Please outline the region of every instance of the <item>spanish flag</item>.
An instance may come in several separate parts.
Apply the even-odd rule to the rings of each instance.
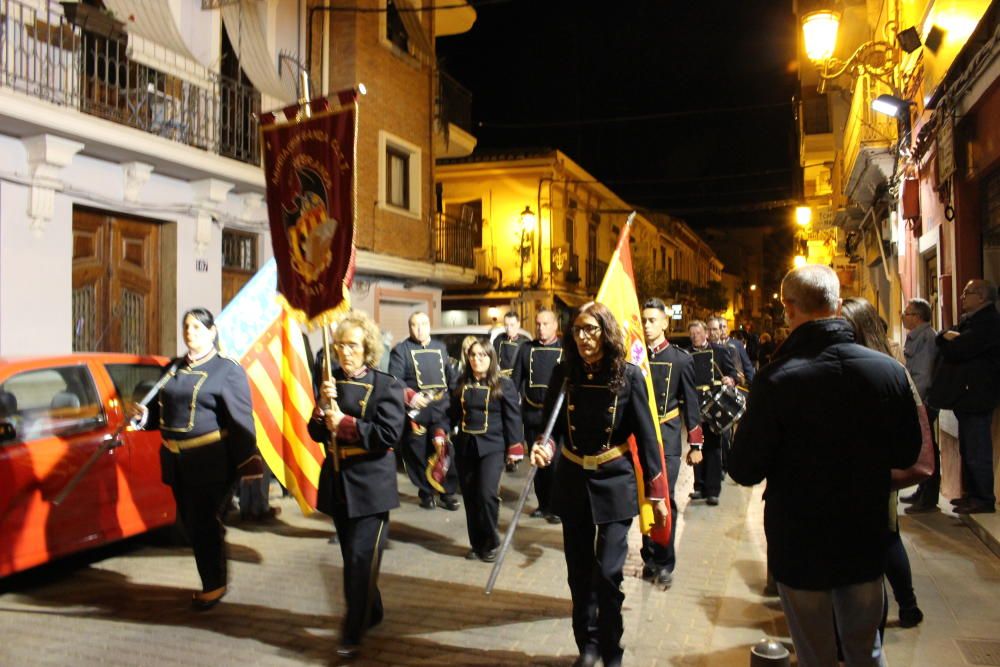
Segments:
[[[635,284],[629,240],[632,222],[636,215],[634,211],[629,217],[622,231],[615,251],[610,261],[595,300],[603,304],[611,310],[623,331],[629,361],[640,367],[645,378],[648,397],[648,405],[654,426],[659,423],[639,304]],[[665,528],[656,528],[652,505],[645,497],[645,486],[636,443],[634,437],[630,437],[629,442],[636,474],[640,509],[640,528],[643,534],[649,534],[654,541],[664,545],[668,544],[672,525],[668,504],[668,519]],[[667,471],[663,456],[663,445],[659,426],[655,430],[659,446],[661,469],[665,477]]]
[[[273,258],[247,284],[227,306],[216,320],[223,352],[241,363],[249,378],[259,451],[275,477],[293,494],[304,514],[310,514],[316,506],[319,475],[324,458],[323,448],[309,437],[307,427],[314,405],[310,368],[301,328],[295,319],[276,297],[277,268]]]

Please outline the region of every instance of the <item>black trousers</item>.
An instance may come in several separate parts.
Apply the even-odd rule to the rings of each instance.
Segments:
[[[227,585],[227,564],[225,540],[225,528],[222,521],[222,517],[233,491],[233,485],[229,483],[190,485],[177,484],[172,487],[178,511],[192,546],[197,567],[202,583],[202,591],[207,593]]]
[[[421,500],[432,498],[437,493],[427,480],[426,471],[429,457],[434,451],[432,438],[435,427],[428,427],[424,433],[418,433],[412,430],[412,423],[406,429],[402,450],[402,457],[408,477],[417,489]],[[443,486],[446,494],[454,494],[457,490],[457,476],[454,464],[448,472]]]
[[[556,447],[554,457],[550,465],[536,470],[533,484],[538,503],[538,509],[544,513],[550,514],[553,481],[556,460],[560,455],[560,448]],[[536,429],[526,424],[524,428],[527,451],[526,455],[530,458],[530,451],[537,438],[543,434],[544,426]]]
[[[501,476],[504,469],[505,457],[503,452],[491,453],[483,456],[460,445],[456,447],[456,460],[459,480],[464,502],[470,546],[480,555],[499,546],[500,538],[497,528],[500,504],[499,487]]]
[[[359,645],[366,630],[382,621],[384,610],[377,582],[380,565],[389,530],[389,512],[353,518],[348,517],[346,505],[338,503],[333,507],[333,519],[338,536],[343,562],[343,586],[347,611],[342,625],[341,642],[348,645]]]
[[[676,563],[675,540],[677,521],[677,506],[675,500],[675,488],[681,463],[681,456],[664,456],[668,471],[669,503],[671,512],[672,528],[668,546],[661,546],[645,535],[642,538],[642,547],[640,551],[644,564],[654,569],[665,569],[670,572],[674,571]]]
[[[707,426],[703,425],[703,458],[702,462],[694,466],[694,490],[702,492],[705,496],[718,497],[721,493],[723,472],[722,461],[722,440],[721,436],[712,432]]]
[[[572,623],[575,640],[580,653],[600,653],[605,664],[619,664],[623,653],[620,642],[623,632],[622,606],[625,596],[621,588],[624,565],[628,551],[627,536],[632,519],[596,525],[592,523],[567,523],[564,517],[563,530],[565,558],[572,601]]]

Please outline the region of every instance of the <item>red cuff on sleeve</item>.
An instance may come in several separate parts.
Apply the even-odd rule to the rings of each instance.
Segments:
[[[447,433],[444,429],[438,428],[434,431],[433,439],[442,439],[447,440]]]
[[[700,424],[688,430],[688,440],[689,444],[704,444],[704,438],[702,428]]]
[[[525,452],[525,448],[523,442],[520,442],[509,445],[506,452],[508,457],[516,459],[523,459]]]
[[[648,484],[647,497],[652,500],[667,499],[669,494],[667,477],[661,472],[652,480]]]
[[[414,397],[417,393],[417,391],[408,387],[404,387],[404,401],[407,406],[410,406],[412,401]]]
[[[344,416],[339,423],[337,428],[336,439],[342,442],[356,442],[360,439],[358,431],[356,418],[349,416]]]

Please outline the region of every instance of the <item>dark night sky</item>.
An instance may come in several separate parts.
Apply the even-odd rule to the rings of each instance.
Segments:
[[[472,91],[474,132],[481,148],[557,147],[631,203],[676,214],[696,227],[769,224],[787,221],[788,209],[766,211],[728,210],[797,196],[797,152],[792,101],[795,90],[795,23],[789,0],[622,0],[617,3],[561,0],[495,0],[477,6],[478,19],[469,33],[437,40],[442,68]]]

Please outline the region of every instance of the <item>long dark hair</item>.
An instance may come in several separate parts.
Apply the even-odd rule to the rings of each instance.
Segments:
[[[183,315],[181,319],[182,327],[187,318],[191,316],[207,328],[211,329],[215,327],[214,315],[208,309],[201,307],[197,307],[188,310]],[[218,331],[216,331],[216,335],[214,339],[214,347],[217,351],[221,349]]]
[[[601,363],[609,368],[609,387],[616,391],[624,387],[626,362],[624,336],[621,328],[611,312],[606,306],[598,302],[591,302],[584,305],[575,313],[571,322],[575,322],[580,315],[587,314],[596,320],[601,329],[603,354]],[[564,344],[564,357],[569,373],[570,381],[576,384],[582,383],[585,363],[580,355],[572,325],[568,333],[571,344]]]
[[[495,350],[491,344],[477,340],[469,345],[465,352],[465,366],[462,378],[456,389],[455,395],[460,400],[464,385],[476,382],[473,372],[469,355],[477,346],[489,356],[490,364],[485,378],[481,382],[485,383],[493,396],[499,396],[501,377],[498,361]]]
[[[873,305],[867,300],[861,297],[849,297],[844,299],[841,309],[841,315],[853,328],[857,343],[863,346],[883,353],[891,357],[893,353],[888,340],[886,329]]]

